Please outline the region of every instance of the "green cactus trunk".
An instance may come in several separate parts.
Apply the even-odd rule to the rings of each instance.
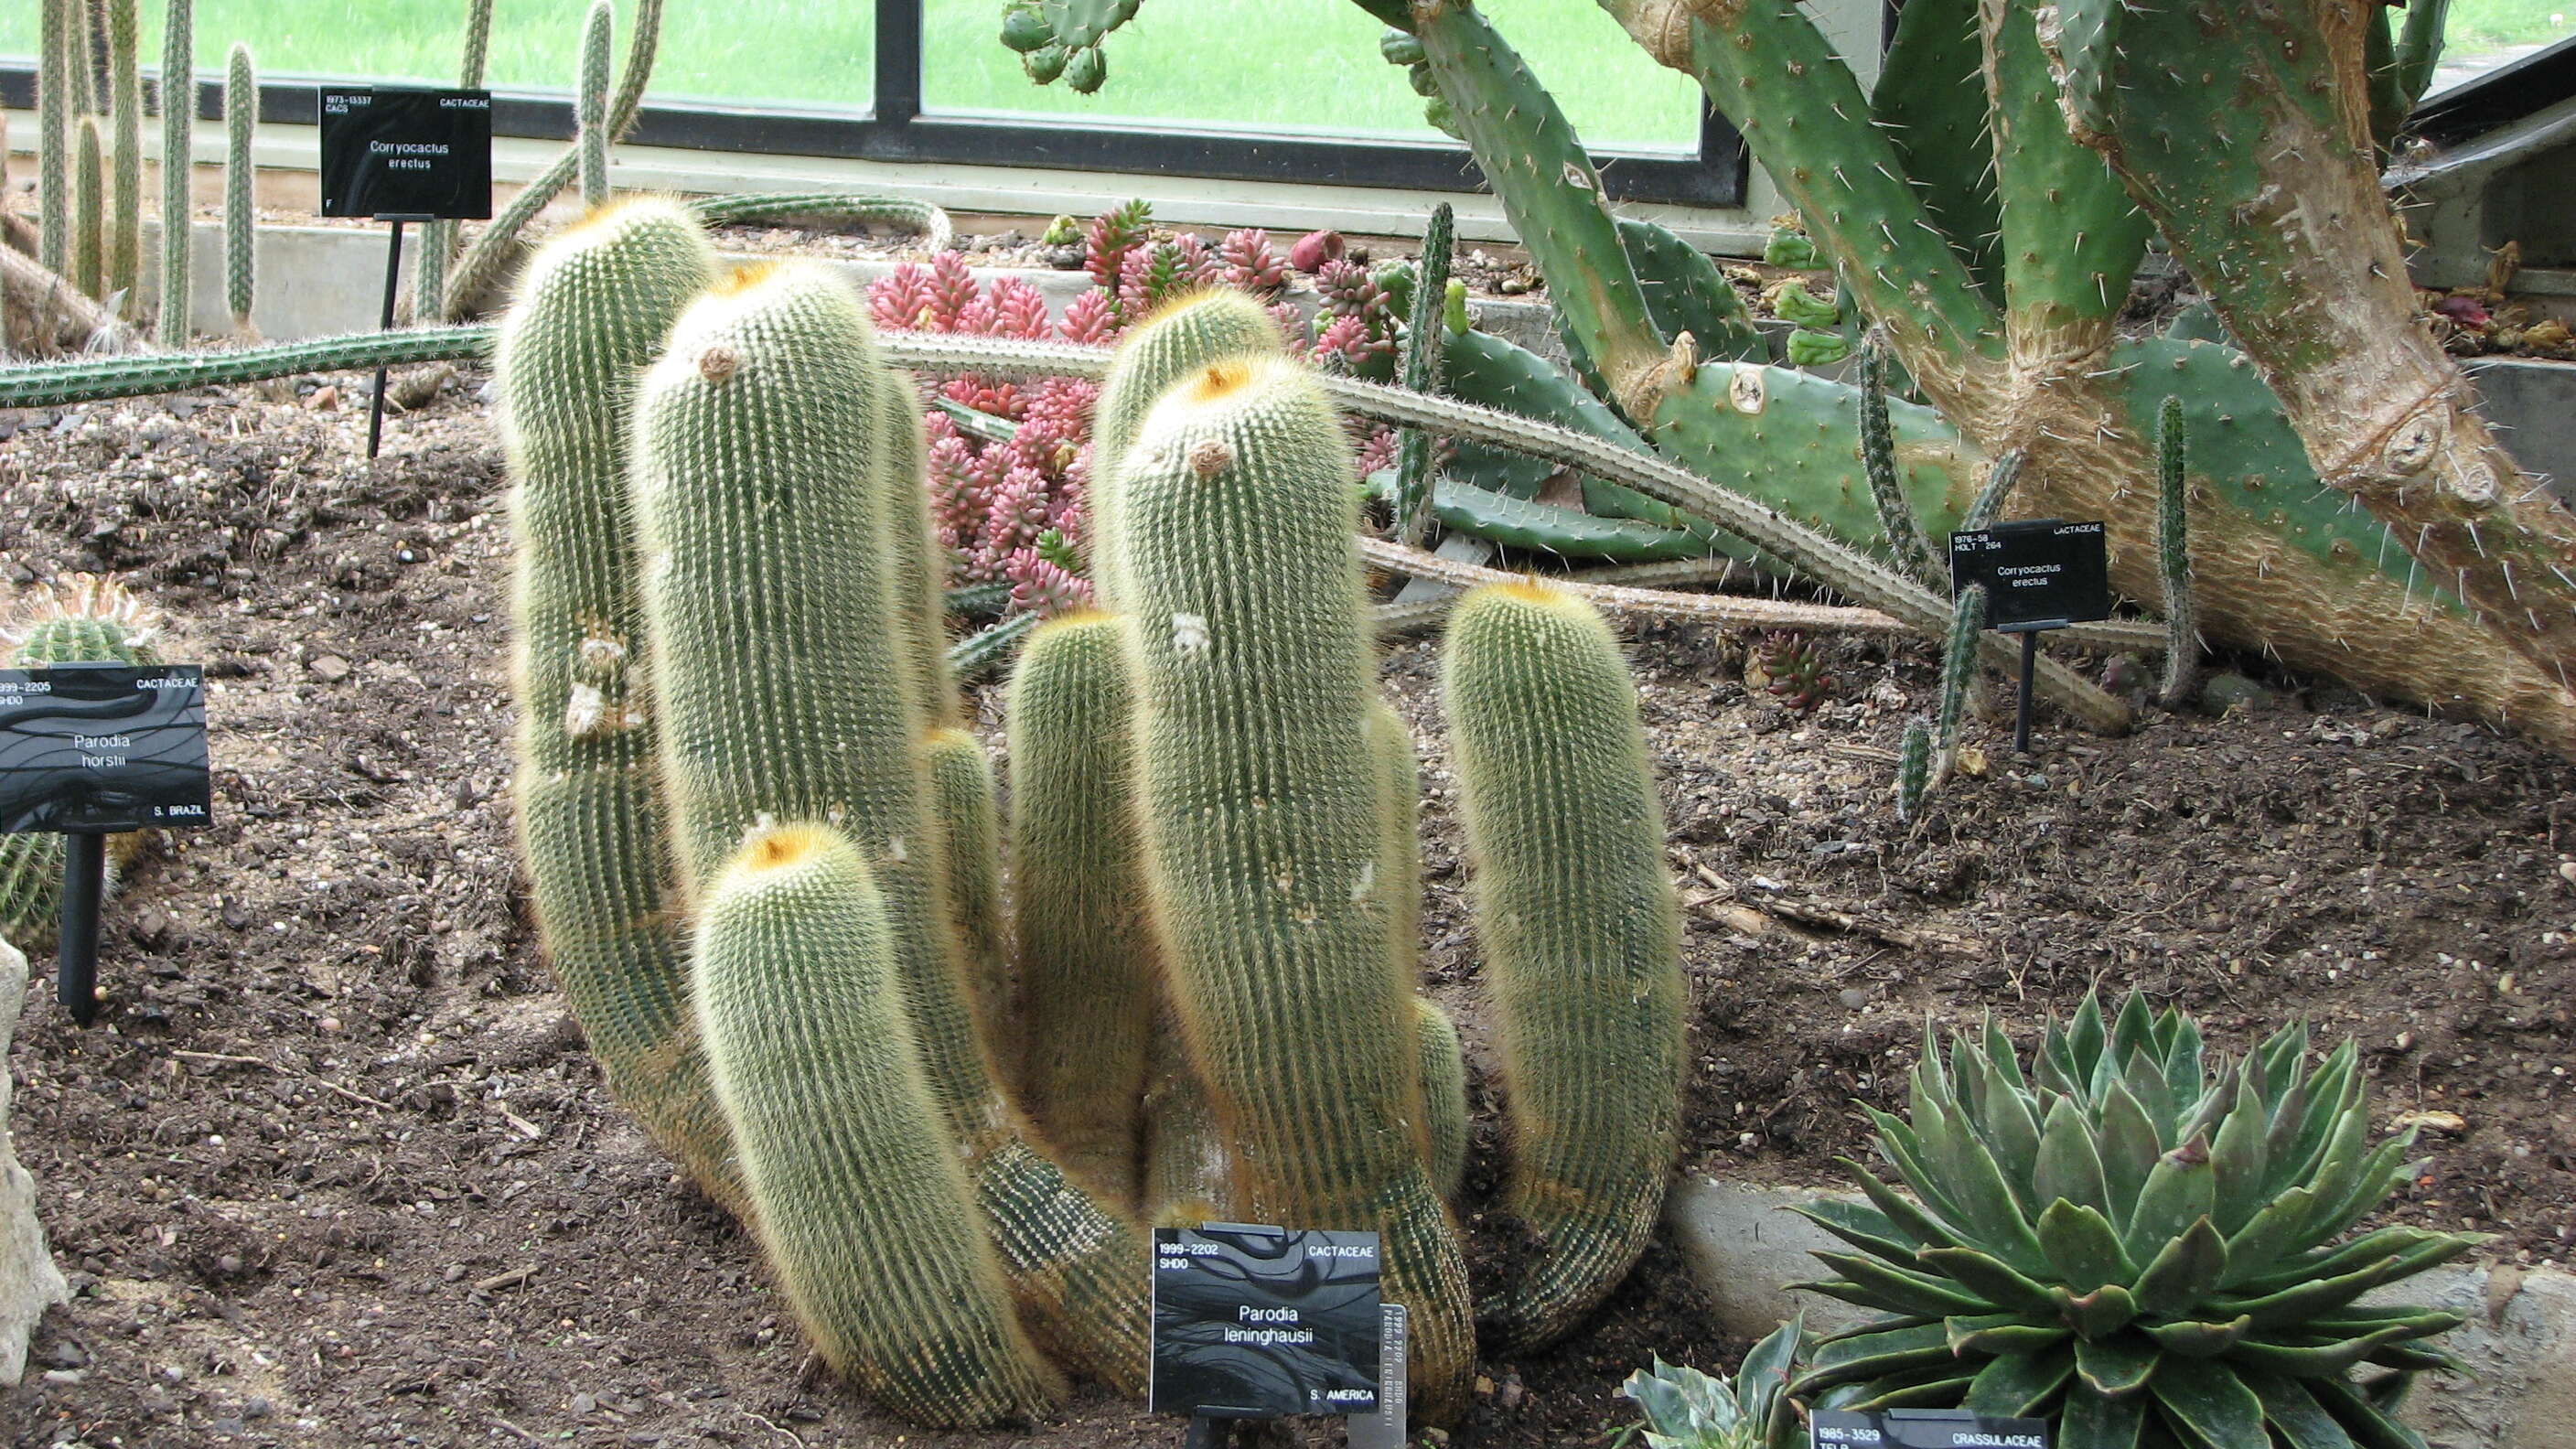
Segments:
[[[1650,1240],[1677,1147],[1685,991],[1679,960],[1678,905],[1663,854],[1662,817],[1627,665],[1608,627],[1586,602],[1534,583],[1482,587],[1461,601],[1448,626],[1441,676],[1445,711],[1451,722],[1487,986],[1497,1015],[1513,1155],[1508,1205],[1544,1244],[1539,1264],[1487,1310],[1517,1345],[1543,1344],[1568,1330],[1617,1285]]]
[[[790,263],[741,274],[686,313],[642,389],[634,499],[647,552],[668,558],[645,590],[665,722],[662,771],[684,870],[702,880],[726,860],[744,830],[764,818],[837,820],[863,854],[884,896],[916,1034],[932,1086],[951,1122],[1030,1331],[1051,1354],[1132,1392],[1146,1380],[1145,1249],[1130,1226],[1093,1205],[1027,1144],[1016,1115],[995,1087],[948,922],[911,679],[895,614],[908,600],[890,569],[879,491],[863,486],[893,447],[880,405],[887,394],[861,300],[841,278],[816,264]]]
[[[922,748],[936,820],[949,930],[959,947],[981,1035],[1005,1083],[1013,1081],[1022,1054],[1021,1023],[1010,959],[1010,910],[1003,890],[1000,860],[1000,824],[992,767],[979,740],[962,728],[940,728],[929,733]]]
[[[415,263],[411,313],[414,324],[433,322],[440,316],[448,267],[455,255],[458,239],[458,223],[452,220],[436,220],[423,225]],[[493,0],[467,0],[466,26],[457,86],[461,89],[482,89],[488,56]]]
[[[1089,565],[1098,595],[1108,607],[1124,610],[1123,568],[1115,552],[1125,534],[1117,519],[1123,507],[1122,473],[1127,452],[1145,415],[1172,384],[1219,360],[1242,353],[1282,351],[1279,327],[1256,300],[1239,291],[1217,290],[1180,298],[1127,331],[1094,409],[1092,462],[1086,502],[1090,524]]]
[[[1238,1220],[1233,1189],[1235,1159],[1231,1144],[1189,1059],[1188,1048],[1178,1020],[1168,1009],[1155,1014],[1148,1064],[1148,1085],[1144,1104],[1145,1132],[1143,1203],[1148,1218],[1155,1226],[1195,1226],[1204,1222]]]
[[[1961,590],[1954,600],[1952,625],[1944,647],[1934,755],[1930,776],[1930,787],[1936,789],[1948,779],[1957,761],[1969,698],[1977,684],[1980,637],[1986,626],[1986,588],[1980,583]]]
[[[1388,967],[1391,904],[1376,863],[1384,844],[1383,782],[1367,743],[1372,664],[1355,552],[1356,483],[1338,418],[1303,369],[1275,356],[1251,354],[1197,369],[1145,414],[1121,471],[1112,550],[1137,630],[1141,794],[1155,916],[1166,937],[1166,971],[1193,1063],[1235,1150],[1240,1209],[1270,1221],[1381,1232],[1388,1297],[1413,1309],[1416,1400],[1434,1421],[1460,1409],[1474,1352],[1463,1258],[1425,1163],[1428,1133],[1406,987]]]
[[[1436,393],[1442,388],[1446,329],[1443,324],[1454,244],[1454,212],[1447,203],[1435,205],[1425,231],[1420,271],[1414,282],[1408,321],[1402,381],[1407,390]],[[1420,546],[1428,537],[1432,520],[1434,437],[1423,429],[1408,429],[1401,436],[1393,507],[1398,539],[1409,546]]]
[[[1919,821],[1929,787],[1932,749],[1930,729],[1920,717],[1908,718],[1902,738],[1897,783],[1897,810],[1899,820],[1909,822]]]
[[[70,266],[72,227],[70,163],[73,119],[78,111],[78,53],[75,38],[81,7],[75,0],[41,0],[38,94],[38,145],[39,261],[48,271],[65,276]]]
[[[165,16],[159,86],[162,127],[159,218],[162,229],[156,338],[164,348],[185,347],[191,339],[190,312],[192,298],[193,136],[196,102],[194,78],[193,0],[169,0]]]
[[[133,293],[141,273],[143,99],[138,62],[139,31],[138,0],[107,0],[111,159],[105,269],[107,290],[126,293],[125,312],[133,311]]]
[[[97,117],[84,115],[77,126],[74,171],[71,270],[67,278],[76,290],[97,300],[106,296],[107,239],[105,233],[102,142]]]
[[[642,203],[605,213],[558,239],[535,259],[495,359],[514,491],[514,689],[518,716],[516,813],[539,939],[615,1095],[710,1195],[739,1208],[742,1194],[690,1018],[684,912],[665,852],[667,822],[655,792],[659,729],[644,684],[647,648],[626,499],[633,378],[655,357],[673,321],[715,274],[716,258],[696,223],[668,204]]]
[[[1430,1138],[1430,1168],[1435,1186],[1445,1199],[1455,1200],[1463,1184],[1469,1140],[1469,1107],[1462,1045],[1454,1023],[1440,1007],[1427,998],[1415,998],[1417,1038]]]
[[[2187,438],[2180,399],[2168,397],[2161,410],[2157,435],[2159,498],[2158,554],[2167,632],[2166,658],[2159,699],[2167,708],[2178,708],[2196,694],[2202,665],[2196,604],[2193,596],[2187,520]]]
[[[253,133],[257,117],[258,93],[252,54],[246,46],[236,43],[230,51],[224,94],[226,151],[224,225],[225,299],[237,336],[250,334],[256,282]]]
[[[1008,712],[1012,777],[1011,861],[1017,897],[1017,964],[1027,1045],[1024,1088],[1029,1109],[1074,1176],[1119,1203],[1144,1203],[1142,1110],[1153,1047],[1159,952],[1147,911],[1143,856],[1135,816],[1134,703],[1121,618],[1085,613],[1045,623],[1030,637],[1011,680]]]
[[[1381,696],[1371,701],[1367,722],[1368,745],[1381,780],[1382,841],[1377,864],[1377,881],[1388,903],[1389,962],[1391,974],[1410,990],[1418,975],[1423,888],[1419,817],[1421,793],[1418,756],[1409,723]]]
[[[972,1213],[972,1191],[920,1063],[903,997],[886,907],[858,850],[828,826],[792,824],[757,832],[707,892],[695,941],[694,1002],[718,1098],[737,1143],[756,1228],[808,1338],[832,1369],[897,1411],[931,1426],[983,1427],[1030,1418],[1060,1400],[1063,1386],[1018,1327],[1001,1270]]]
[[[575,91],[578,123],[579,191],[585,209],[604,205],[609,198],[610,138],[608,127],[608,99],[611,80],[613,11],[607,0],[595,0],[584,25]]]

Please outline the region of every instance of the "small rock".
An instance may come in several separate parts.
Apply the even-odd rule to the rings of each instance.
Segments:
[[[1863,1009],[1868,1003],[1868,994],[1860,988],[1853,987],[1844,989],[1838,993],[1838,1000],[1842,1006],[1849,1010],[1857,1011]]]
[[[2265,709],[2282,701],[2277,693],[2239,674],[2225,673],[2212,676],[2204,683],[2198,705],[2202,713],[2215,717],[2242,708],[2250,711]]]
[[[246,1401],[242,1408],[241,1415],[245,1420],[256,1420],[264,1418],[272,1412],[272,1405],[266,1398],[255,1396]]]
[[[307,667],[315,676],[328,683],[336,683],[346,678],[351,672],[351,665],[340,656],[324,654],[316,657],[309,662]]]
[[[2431,1111],[2411,1111],[2399,1114],[2391,1124],[2394,1130],[2402,1130],[2412,1127],[2452,1136],[2462,1135],[2466,1130],[2468,1124],[2460,1114],[2448,1111],[2435,1110]]]
[[[595,1397],[587,1393],[577,1393],[572,1395],[567,1406],[571,1413],[586,1415],[596,1411],[597,1405]]]

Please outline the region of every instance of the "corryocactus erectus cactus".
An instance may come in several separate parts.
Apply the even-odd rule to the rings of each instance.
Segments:
[[[230,50],[223,94],[226,152],[224,179],[223,239],[225,298],[236,335],[249,335],[256,283],[253,134],[257,119],[258,89],[252,54],[246,45],[236,43]]]
[[[161,120],[159,312],[156,321],[156,340],[165,348],[183,347],[191,337],[193,125],[197,108],[194,77],[193,0],[168,0],[164,24],[159,89]]]
[[[2233,1062],[2206,1050],[2196,1023],[2133,994],[2112,1020],[2090,996],[2064,1026],[2052,1022],[2025,1064],[1996,1026],[1954,1037],[1946,1053],[1927,1031],[1907,1119],[1873,1111],[1880,1150],[1907,1192],[1848,1162],[1870,1205],[1819,1202],[1801,1211],[1858,1251],[1817,1253],[1834,1277],[1802,1287],[1888,1314],[1825,1338],[1790,1391],[1822,1408],[1899,1404],[2056,1419],[2066,1449],[2119,1449],[2170,1442],[2248,1449],[2276,1444],[2421,1446],[2390,1410],[2416,1372],[2459,1365],[2425,1341],[2461,1323],[2460,1314],[2359,1300],[2366,1294],[2469,1251],[2482,1237],[2391,1226],[2338,1242],[2408,1174],[2411,1129],[2372,1147],[2364,1071],[2351,1041],[2311,1063],[2305,1026],[2282,1029]]]
[[[1441,691],[1454,736],[1480,943],[1498,1025],[1514,1158],[1508,1205],[1542,1244],[1537,1268],[1488,1309],[1513,1344],[1545,1343],[1582,1318],[1623,1278],[1651,1237],[1677,1146],[1684,1007],[1678,904],[1664,857],[1662,818],[1627,666],[1606,624],[1588,603],[1541,583],[1486,586],[1459,602],[1448,627]]]

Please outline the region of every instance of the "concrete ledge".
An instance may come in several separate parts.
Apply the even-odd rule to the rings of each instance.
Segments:
[[[2418,1380],[2401,1417],[2425,1436],[2432,1449],[2564,1449],[2576,1440],[2576,1276],[2560,1270],[2467,1264],[2448,1266],[2419,1275],[2367,1300],[2418,1304],[2462,1313],[2469,1321],[2440,1341],[2472,1366],[2474,1380],[2428,1375]],[[1823,1275],[1810,1251],[1840,1249],[1844,1245],[1788,1208],[1822,1195],[1808,1190],[1729,1184],[1695,1176],[1676,1183],[1667,1198],[1664,1226],[1696,1279],[1718,1305],[1717,1319],[1730,1333],[1755,1338],[1802,1309],[1812,1330],[1829,1331],[1860,1321],[1862,1310],[1814,1295],[1787,1293],[1785,1285]]]

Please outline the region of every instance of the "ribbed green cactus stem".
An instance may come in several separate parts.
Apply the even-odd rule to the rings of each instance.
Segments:
[[[1931,729],[1920,716],[1908,717],[1902,738],[1897,779],[1897,812],[1899,820],[1909,823],[1919,820],[1929,791],[1932,748]]]
[[[1991,526],[1999,517],[2017,485],[2027,459],[2027,453],[2015,448],[1996,457],[1990,466],[1985,482],[1958,525],[1961,531],[1979,531]]]
[[[485,225],[450,272],[446,294],[437,314],[443,321],[460,318],[482,292],[496,282],[518,254],[524,230],[578,174],[582,149],[578,138],[545,171],[527,183],[498,216]],[[665,0],[636,0],[623,64],[609,108],[605,132],[612,143],[633,126],[656,58]]]
[[[106,278],[107,247],[101,130],[96,116],[83,115],[75,131],[75,142],[71,266],[67,279],[75,289],[93,298],[102,299],[107,295]]]
[[[946,596],[950,557],[938,537],[930,503],[920,400],[910,376],[899,368],[878,371],[877,424],[887,443],[874,479],[886,520],[885,545],[898,602],[893,623],[900,632],[917,719],[922,730],[932,730],[964,724],[956,674],[950,663]]]
[[[1886,352],[1884,338],[1873,330],[1861,349],[1858,394],[1858,440],[1869,490],[1889,550],[1897,565],[1926,584],[1936,586],[1947,574],[1947,559],[1936,551],[1918,519],[1901,475],[1885,390]]]
[[[224,227],[225,297],[236,335],[249,335],[256,283],[253,136],[257,119],[258,91],[252,55],[246,44],[236,43],[229,53],[224,98],[226,144]]]
[[[78,51],[74,49],[75,27],[83,10],[77,0],[41,0],[38,82],[39,260],[47,270],[63,276],[69,268],[71,251],[71,186],[72,120],[78,109]]]
[[[1147,1089],[1143,1107],[1145,1150],[1142,1184],[1143,1209],[1154,1226],[1195,1226],[1204,1222],[1239,1220],[1233,1186],[1235,1160],[1227,1134],[1214,1113],[1206,1089],[1191,1064],[1181,1028],[1168,1007],[1155,1015],[1147,1072]]]
[[[163,348],[183,348],[191,340],[193,177],[193,129],[196,111],[194,74],[193,0],[168,0],[165,16],[159,86],[162,128],[159,217],[161,245],[156,339]]]
[[[139,37],[138,0],[106,0],[112,169],[109,187],[105,271],[105,286],[110,293],[123,292],[127,297],[125,310],[131,313],[142,260],[142,123],[144,106],[138,61]]]
[[[930,1426],[985,1427],[1029,1418],[1058,1402],[1064,1386],[1020,1330],[1000,1268],[973,1212],[973,1191],[917,1055],[884,901],[859,850],[830,826],[798,823],[757,830],[705,893],[694,945],[695,1011],[724,1116],[736,1139],[757,1233],[805,1332],[830,1368],[894,1410]]]
[[[1461,1409],[1475,1350],[1463,1256],[1425,1162],[1429,1139],[1407,989],[1387,967],[1391,905],[1380,877],[1385,791],[1367,740],[1373,670],[1361,580],[1351,543],[1357,496],[1348,441],[1309,371],[1270,352],[1205,365],[1176,383],[1142,420],[1119,476],[1124,495],[1113,517],[1128,611],[1135,617],[1142,804],[1154,914],[1166,940],[1166,977],[1197,1072],[1237,1152],[1238,1209],[1266,1221],[1376,1230],[1383,1239],[1386,1296],[1412,1308],[1414,1400],[1435,1423]]]
[[[2197,611],[2193,595],[2187,519],[2188,484],[2187,469],[2188,441],[2180,399],[2168,397],[2160,411],[2157,438],[2159,498],[2158,550],[2168,644],[2159,699],[2170,709],[2187,702],[2197,689],[2201,666]]]
[[[1453,612],[1442,656],[1442,706],[1451,726],[1484,976],[1500,1046],[1512,1158],[1507,1204],[1542,1244],[1538,1264],[1485,1309],[1514,1345],[1544,1344],[1570,1329],[1618,1284],[1650,1240],[1676,1153],[1685,1007],[1677,899],[1664,854],[1662,815],[1628,666],[1607,623],[1584,601],[1535,581],[1477,589]]]
[[[907,198],[828,191],[749,193],[696,197],[689,200],[690,209],[709,225],[792,221],[807,224],[860,222],[904,224],[918,234],[917,246],[932,253],[946,250],[954,228],[946,211],[932,203]]]
[[[47,407],[102,399],[156,394],[319,371],[335,371],[405,363],[478,359],[490,353],[497,330],[491,324],[323,337],[300,342],[177,354],[140,354],[103,360],[90,358],[0,368],[0,407]]]
[[[792,262],[741,271],[685,312],[641,388],[633,495],[645,551],[662,559],[645,590],[664,723],[662,775],[683,868],[702,884],[761,819],[834,820],[858,847],[883,893],[919,1048],[1031,1332],[1050,1354],[1131,1391],[1146,1378],[1145,1250],[1131,1227],[1088,1200],[1027,1143],[1017,1116],[996,1088],[948,921],[910,673],[894,614],[911,601],[892,576],[880,490],[865,485],[892,446],[879,425],[879,362],[862,300],[846,281],[818,263]],[[777,672],[792,666],[794,688],[776,688]]]
[[[613,10],[608,0],[594,0],[583,29],[575,93],[579,157],[579,192],[585,208],[604,205],[609,195],[610,137],[607,125],[612,58]]]
[[[1873,118],[1888,135],[1901,160],[1900,172],[1917,180],[1931,218],[1948,238],[1982,291],[1991,299],[2002,296],[1998,217],[1987,100],[1978,78],[1982,62],[1976,0],[1925,0],[1901,7],[1869,100]]]
[[[1120,1204],[1145,1202],[1140,1173],[1145,1145],[1142,1108],[1153,1049],[1159,950],[1147,913],[1143,855],[1135,817],[1134,702],[1121,617],[1082,612],[1045,623],[1029,638],[1011,680],[1007,713],[1012,774],[1011,859],[1016,901],[1016,960],[1027,1049],[1023,1088],[1030,1111],[1072,1175]]]
[[[458,222],[442,219],[427,223],[422,229],[415,266],[411,313],[413,322],[431,321],[440,315],[448,268],[455,255],[458,239]],[[466,24],[457,84],[459,89],[481,89],[488,59],[493,0],[466,0]]]
[[[1419,759],[1410,725],[1382,696],[1371,702],[1366,728],[1368,745],[1381,777],[1383,842],[1376,871],[1389,905],[1390,971],[1410,991],[1418,975],[1423,898],[1423,873],[1419,823],[1421,792]]]
[[[159,620],[132,595],[114,583],[78,575],[63,587],[41,593],[31,611],[12,622],[8,632],[10,668],[34,668],[73,662],[107,662],[147,665],[161,662],[155,643]],[[0,939],[32,954],[54,938],[58,924],[65,837],[45,831],[0,836]],[[139,853],[144,837],[138,832],[111,836],[108,846],[109,888],[114,888],[116,872]]]
[[[613,1092],[693,1178],[719,1199],[740,1207],[741,1191],[690,1013],[685,911],[664,850],[668,822],[655,789],[659,728],[646,687],[647,645],[627,499],[633,377],[653,359],[682,308],[715,277],[716,260],[699,227],[666,203],[641,202],[601,214],[557,239],[533,260],[494,361],[513,491],[513,691],[518,710],[516,817],[540,942]]]
[[[1953,621],[1944,648],[1931,786],[1936,789],[1948,779],[1956,764],[1968,698],[1978,678],[1977,663],[1980,639],[1986,627],[1986,588],[1979,583],[1960,590],[1954,601]]]
[[[945,727],[931,731],[922,747],[937,827],[949,929],[958,945],[983,1039],[1006,1080],[1021,1057],[1020,1020],[1011,968],[1009,908],[1002,886],[1000,851],[1001,827],[991,764],[979,740],[963,728]]]
[[[1453,209],[1446,202],[1434,206],[1426,226],[1419,271],[1412,293],[1402,385],[1415,392],[1436,392],[1442,387],[1446,332],[1443,321],[1454,242]],[[1431,531],[1434,437],[1420,429],[1410,429],[1400,438],[1397,475],[1393,505],[1399,540],[1418,547]]]
[[[1145,415],[1173,384],[1215,362],[1241,353],[1283,350],[1278,326],[1259,302],[1236,289],[1216,289],[1179,297],[1133,327],[1122,338],[1094,409],[1093,445],[1086,503],[1090,530],[1089,561],[1097,595],[1110,608],[1124,610],[1123,569],[1117,553],[1126,534],[1117,521],[1123,506],[1122,476],[1128,450]]]
[[[1426,1109],[1429,1116],[1430,1168],[1434,1185],[1445,1199],[1455,1200],[1463,1184],[1469,1140],[1469,1106],[1462,1044],[1453,1020],[1429,998],[1415,998],[1415,1015]]]

